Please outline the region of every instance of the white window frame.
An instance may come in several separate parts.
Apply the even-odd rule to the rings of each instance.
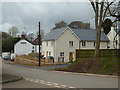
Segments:
[[[64,52],[60,52],[60,57],[64,57],[65,52],[64,54]]]
[[[72,47],[74,46],[74,42],[73,41],[69,41],[69,46]]]
[[[85,47],[86,46],[86,42],[84,40],[82,43],[82,47]]]
[[[49,56],[51,56],[51,52],[49,52]]]
[[[46,46],[48,46],[48,41],[46,41]]]
[[[51,42],[51,46],[54,46],[54,42],[52,40]]]

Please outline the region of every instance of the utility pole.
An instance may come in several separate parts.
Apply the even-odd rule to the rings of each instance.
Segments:
[[[40,53],[41,46],[40,48],[41,41],[40,28],[40,21],[39,23],[39,37],[38,38],[39,42],[38,40],[39,44],[39,67],[41,64],[40,56],[41,54],[40,55],[41,51]]]

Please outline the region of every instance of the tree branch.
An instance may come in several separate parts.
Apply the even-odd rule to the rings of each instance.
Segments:
[[[103,16],[103,19],[104,21],[107,11],[109,8],[116,0],[112,1],[111,3],[107,2],[106,1],[107,5]]]
[[[94,12],[96,12],[95,5],[93,0],[88,0],[90,1],[93,8]]]

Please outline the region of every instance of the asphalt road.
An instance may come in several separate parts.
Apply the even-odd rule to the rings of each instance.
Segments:
[[[49,87],[60,88],[118,88],[118,78],[107,77],[93,76],[86,76],[78,74],[67,73],[57,72],[42,70],[38,69],[30,68],[19,66],[4,64],[3,65],[3,71],[7,70],[10,73],[14,72],[14,73],[23,77],[24,77],[24,80],[30,82],[40,84],[44,84],[44,85]],[[8,86],[6,85],[5,85],[6,88]],[[42,89],[42,85],[40,86]],[[33,84],[28,84],[31,85]],[[4,87],[4,85],[2,86]]]
[[[55,88],[44,84],[32,82],[33,81],[24,80],[20,80],[15,82],[6,83],[2,85],[2,88]]]

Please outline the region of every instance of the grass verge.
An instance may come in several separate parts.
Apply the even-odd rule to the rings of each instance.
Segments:
[[[67,67],[61,68],[57,68],[54,70],[61,71],[73,72],[82,73],[88,73],[97,74],[112,75],[116,75],[117,76],[119,72],[118,67],[118,62],[119,64],[118,59],[119,58],[110,58],[106,57],[108,58],[101,58],[97,60],[95,60],[91,58],[92,59],[84,58],[80,58],[78,59]]]

